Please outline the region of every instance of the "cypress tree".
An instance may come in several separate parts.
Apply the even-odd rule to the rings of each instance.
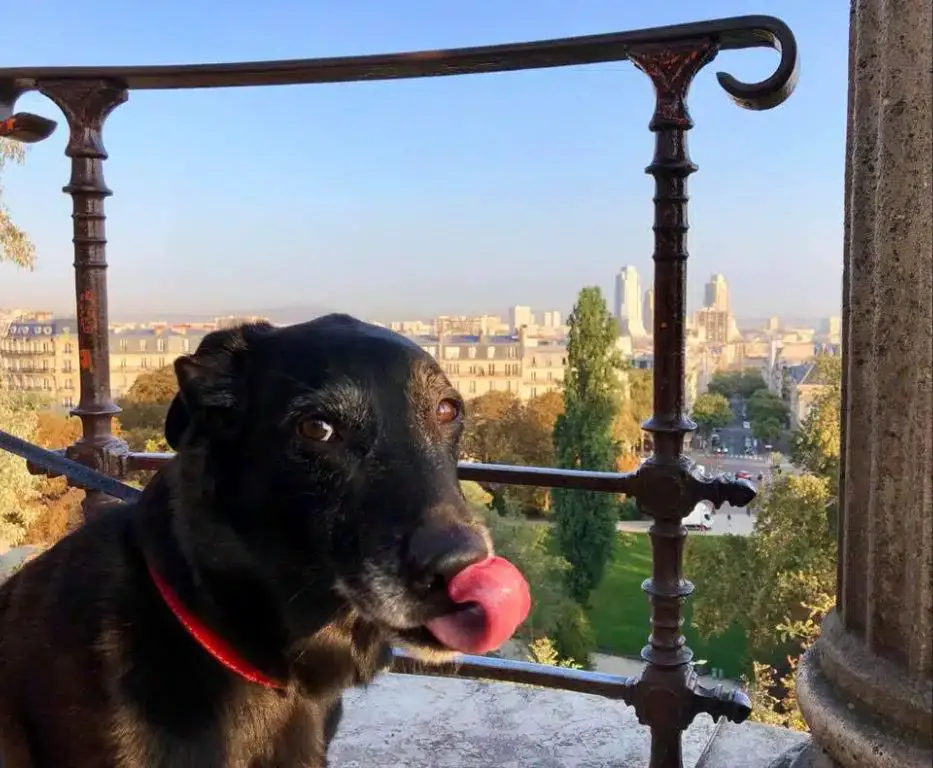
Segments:
[[[565,412],[557,419],[554,432],[555,451],[559,468],[614,471],[618,457],[618,445],[611,433],[619,404],[618,394],[621,359],[615,344],[618,336],[618,327],[598,287],[582,288],[570,317],[563,395]],[[555,517],[555,535],[561,554],[569,563],[568,590],[573,599],[584,606],[593,589],[599,584],[611,555],[618,517],[618,500],[611,494],[561,489],[555,489],[553,494]]]

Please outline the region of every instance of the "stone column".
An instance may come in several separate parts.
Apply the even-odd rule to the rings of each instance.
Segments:
[[[824,621],[822,637],[801,662],[797,682],[800,705],[812,733],[812,742],[794,765],[872,768],[928,768],[933,762],[933,386],[933,76],[933,4],[928,0],[854,0],[851,13],[849,102],[845,210],[843,449],[840,491],[838,606]]]

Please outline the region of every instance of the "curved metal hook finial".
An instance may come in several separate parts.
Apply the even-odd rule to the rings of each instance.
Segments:
[[[724,34],[724,39],[737,32],[747,39],[751,37],[759,46],[762,41],[779,53],[781,57],[777,68],[771,76],[759,82],[751,83],[742,82],[732,75],[725,72],[717,72],[716,76],[720,85],[738,106],[753,110],[766,110],[778,106],[789,98],[796,86],[799,74],[799,60],[797,42],[791,29],[779,19],[767,16],[746,17],[741,28],[734,28]],[[754,47],[753,43],[722,46],[728,48]]]
[[[0,82],[0,137],[6,138],[25,143],[34,143],[48,138],[55,130],[56,122],[34,114],[25,112],[13,113],[16,101],[23,91],[8,82]]]

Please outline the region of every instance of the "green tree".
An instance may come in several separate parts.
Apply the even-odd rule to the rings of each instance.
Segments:
[[[177,379],[173,365],[167,365],[139,375],[126,393],[125,400],[135,403],[146,403],[167,404],[171,402],[178,390]]]
[[[563,411],[563,398],[559,392],[549,392],[531,399],[525,403],[516,402],[508,411],[502,424],[507,434],[508,452],[502,460],[528,466],[551,467],[555,464],[553,433],[557,419]],[[510,486],[503,489],[504,493],[514,500],[520,512],[526,516],[537,517],[551,512],[551,497],[549,489],[533,486]]]
[[[748,419],[751,423],[753,432],[755,436],[766,441],[776,440],[789,425],[789,410],[787,404],[779,397],[764,389],[760,389],[749,398],[746,404]]]
[[[15,224],[4,201],[2,180],[0,180],[0,262],[10,262],[15,265],[29,269],[33,268],[35,261],[35,251],[33,243],[26,233]],[[25,160],[25,147],[20,143],[5,139],[0,139],[0,177],[6,164],[11,163],[22,164]]]
[[[123,431],[122,437],[126,440],[132,451],[163,451],[168,449],[164,439],[164,421],[169,406],[177,391],[177,382],[173,366],[169,365],[139,375],[127,392],[117,403],[121,407],[120,421]]]
[[[766,388],[766,384],[760,372],[755,369],[748,369],[741,371],[717,372],[712,378],[708,387],[709,393],[719,394],[729,399],[736,396],[751,397],[756,391]]]
[[[651,416],[653,404],[653,395],[652,388],[653,380],[652,371],[630,367],[623,372],[623,384],[620,388],[619,405],[613,432],[624,455],[640,454],[645,448],[647,434],[642,428],[642,424]]]
[[[24,460],[6,451],[0,450],[0,549],[22,544],[29,527],[39,512],[39,478],[30,474]],[[37,410],[32,400],[17,393],[0,390],[0,424],[4,430],[24,440],[34,441],[38,421]]]
[[[825,510],[831,499],[831,488],[826,479],[811,474],[781,475],[770,486],[761,501],[754,531],[747,537],[725,537],[729,544],[722,549],[690,549],[691,566],[689,570],[697,582],[697,597],[694,603],[693,621],[706,634],[719,634],[735,622],[747,629],[752,649],[758,658],[770,659],[778,644],[774,630],[779,624],[804,618],[801,605],[818,602],[819,595],[833,592],[836,572],[836,537],[825,526]],[[714,557],[716,562],[700,562],[705,557]]]
[[[800,728],[792,682],[797,658],[816,638],[820,621],[835,600],[836,536],[825,524],[826,509],[833,501],[831,486],[827,478],[809,474],[779,476],[770,486],[762,499],[754,531],[749,537],[723,536],[721,548],[687,548],[687,567],[698,587],[691,620],[703,636],[719,635],[734,624],[742,627],[748,636],[753,670],[753,697],[760,708],[753,716],[760,721]]]
[[[467,403],[465,428],[461,444],[461,455],[466,459],[487,463],[511,463],[512,447],[507,421],[515,408],[520,405],[517,397],[510,392],[493,391],[475,398]]]
[[[613,426],[618,412],[618,393],[621,362],[616,348],[617,326],[598,287],[582,288],[568,322],[567,361],[563,390],[564,412],[556,421],[554,440],[557,463],[560,468],[613,471],[619,456],[618,445],[613,435]],[[585,604],[592,590],[601,580],[611,554],[617,519],[617,500],[608,494],[560,489],[553,492],[555,515],[555,536],[560,552],[571,566],[567,576],[569,594],[581,605]]]
[[[838,482],[839,463],[841,446],[841,358],[837,356],[822,356],[817,359],[816,380],[826,387],[814,400],[799,429],[792,438],[791,458],[794,464],[811,472],[831,479],[834,485]]]
[[[698,396],[693,404],[692,417],[697,424],[701,435],[708,438],[711,432],[716,429],[728,426],[733,421],[733,412],[729,402],[724,395],[713,393],[706,393]]]
[[[25,461],[8,452],[0,450],[0,548],[18,545],[24,540],[27,530],[38,512],[38,492],[39,478],[28,473]],[[21,144],[0,138],[0,262],[10,262],[17,266],[32,269],[34,262],[34,246],[26,233],[15,225],[5,204],[3,196],[2,172],[8,162],[23,163],[26,152]],[[0,424],[4,430],[26,440],[33,440],[37,425],[37,409],[34,401],[17,393],[0,390]]]

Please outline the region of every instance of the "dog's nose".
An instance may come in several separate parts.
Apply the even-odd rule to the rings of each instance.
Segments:
[[[444,588],[461,571],[469,566],[486,560],[491,554],[485,538],[476,529],[466,526],[438,527],[422,527],[415,532],[409,544],[409,560],[418,580],[429,586],[435,586],[439,581]]]

